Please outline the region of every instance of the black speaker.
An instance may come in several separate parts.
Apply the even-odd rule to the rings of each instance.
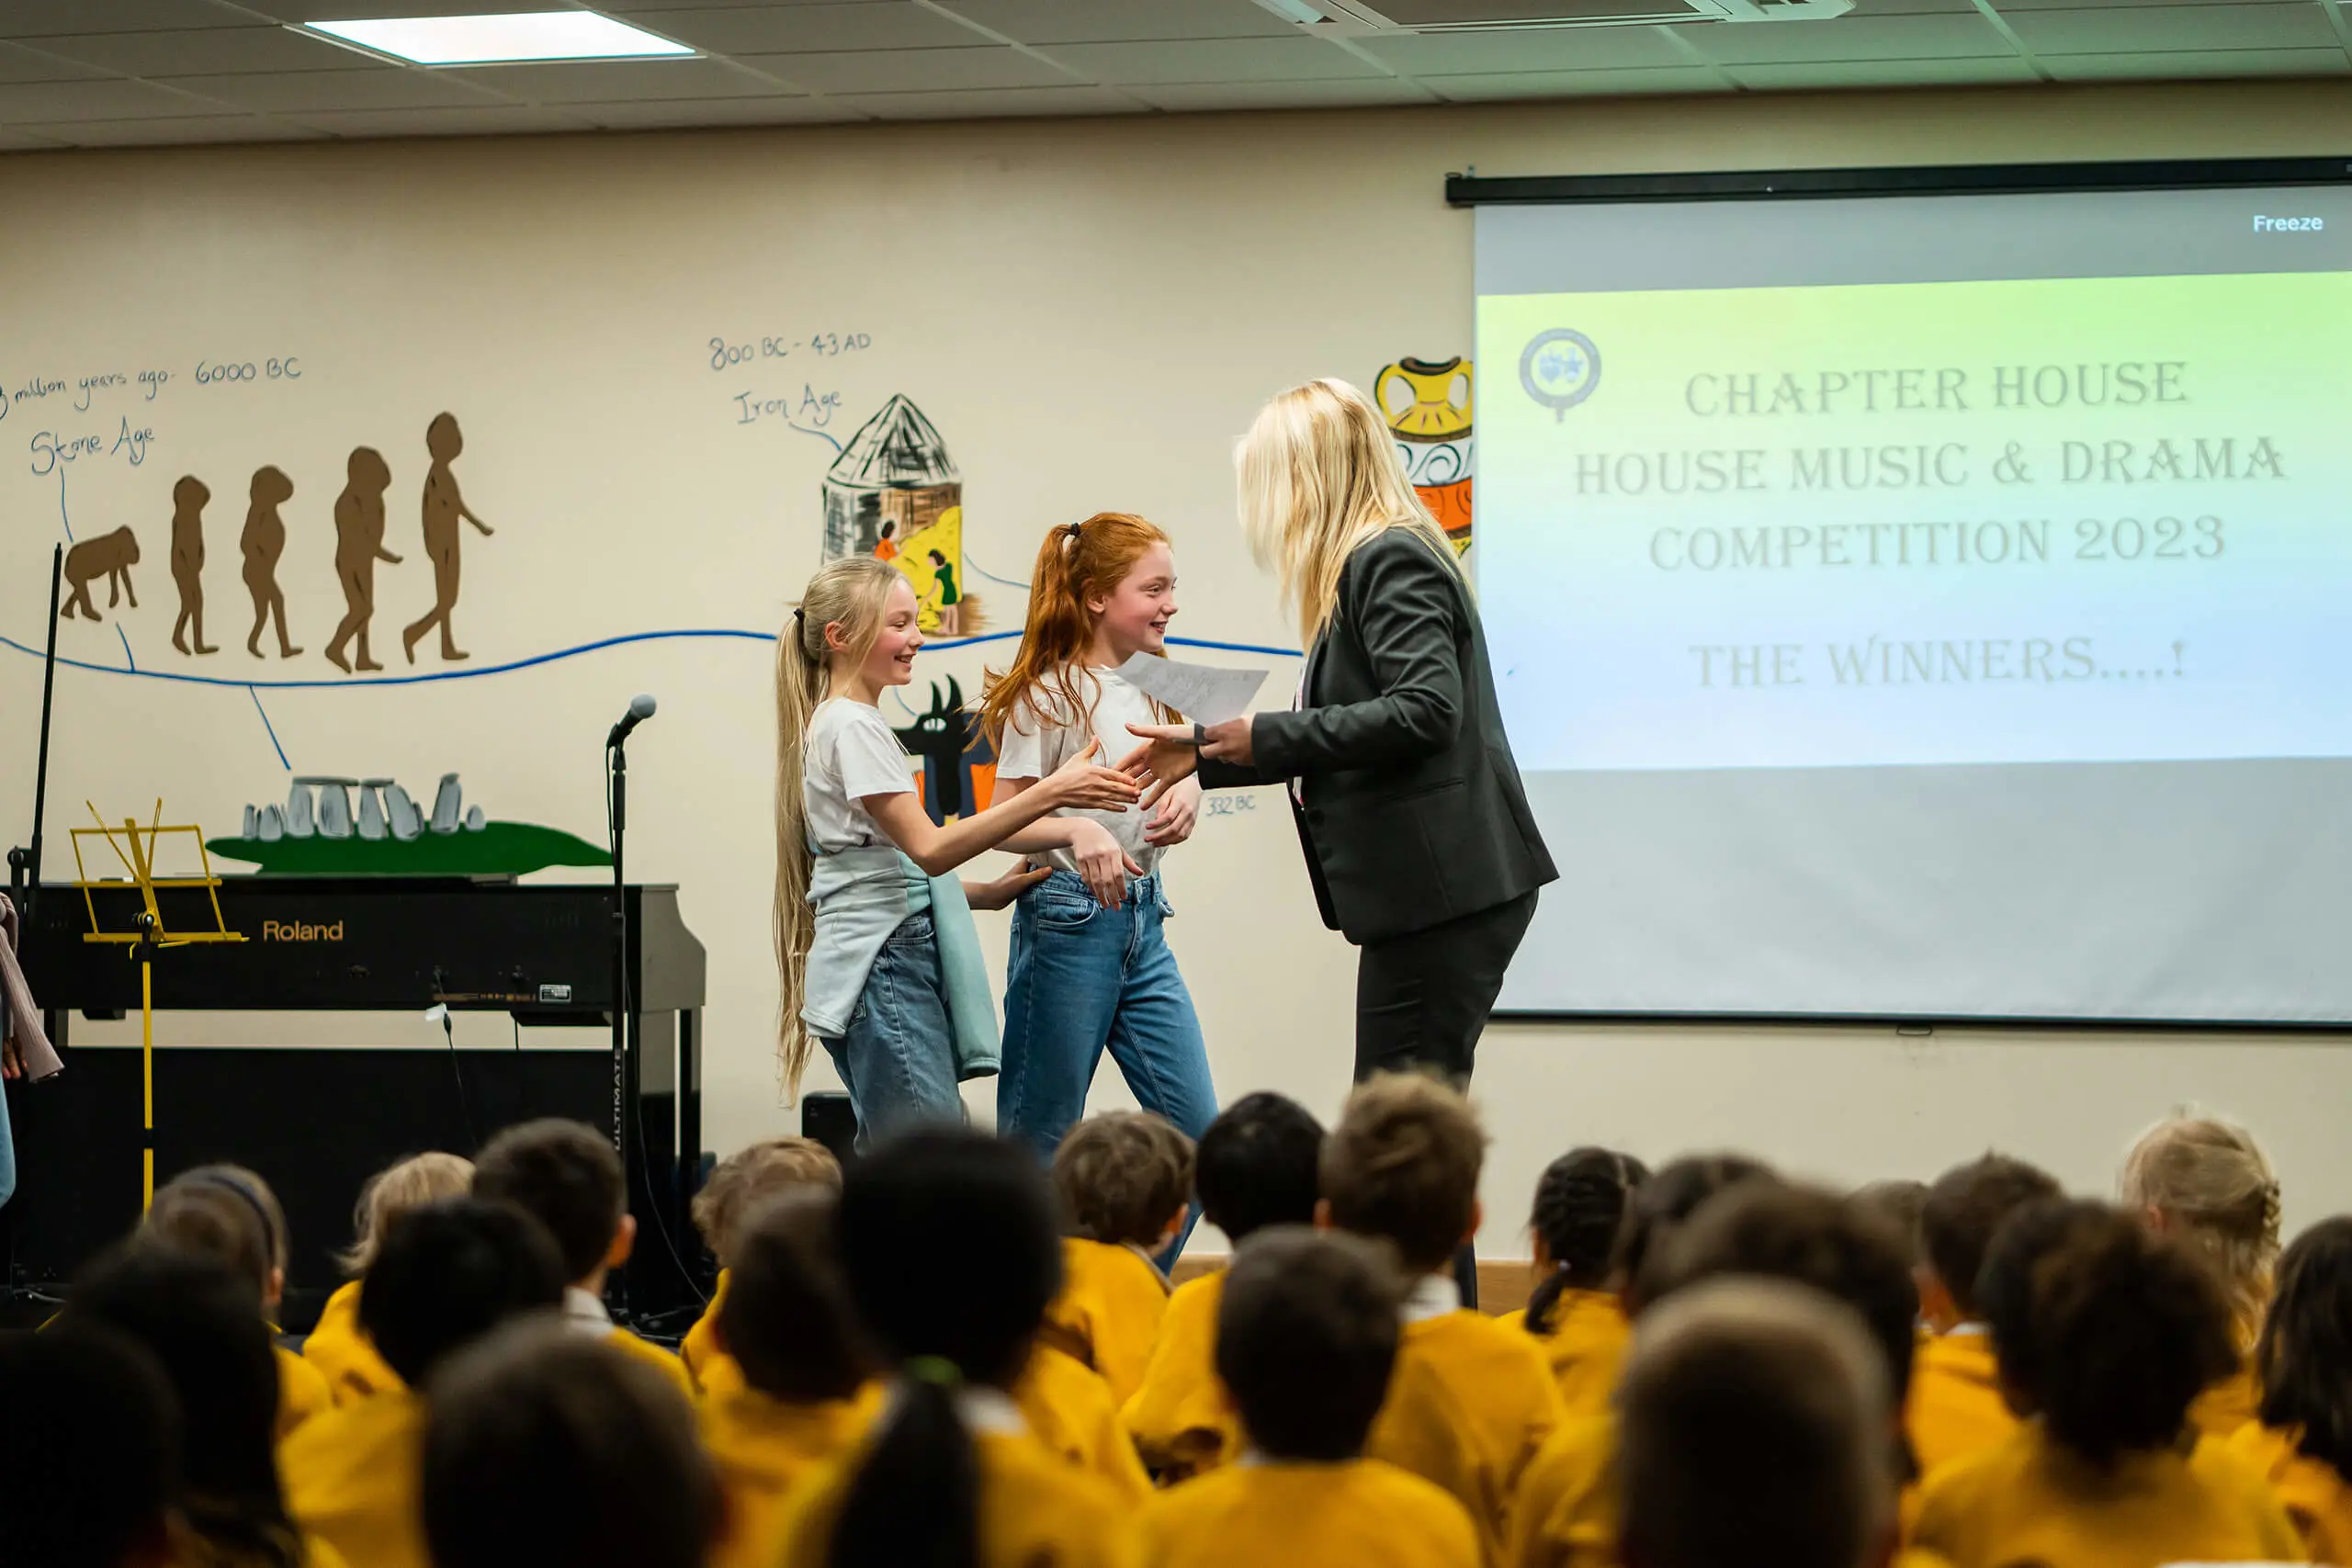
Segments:
[[[814,1139],[829,1149],[844,1166],[853,1159],[856,1121],[848,1095],[836,1091],[820,1091],[805,1094],[801,1107],[802,1135]]]

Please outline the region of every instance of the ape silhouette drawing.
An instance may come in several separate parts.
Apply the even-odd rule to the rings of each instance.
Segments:
[[[357,671],[377,671],[384,668],[370,656],[369,626],[374,610],[374,569],[378,561],[399,565],[402,558],[384,548],[386,527],[385,492],[391,481],[390,470],[380,454],[371,447],[355,447],[347,460],[347,484],[334,503],[334,517],[337,538],[335,567],[346,603],[346,612],[325,652],[326,658],[349,674],[356,666],[345,657],[345,648],[356,638]]]
[[[250,491],[251,502],[240,542],[243,561],[243,577],[254,604],[255,620],[248,640],[249,654],[265,658],[259,642],[263,632],[274,615],[281,658],[294,658],[303,650],[291,645],[287,629],[284,594],[276,581],[277,568],[287,540],[286,526],[277,509],[295,493],[291,481],[281,469],[266,466],[253,475]]]
[[[435,598],[433,610],[403,631],[403,651],[411,664],[414,662],[416,643],[429,631],[439,628],[441,659],[449,661],[462,660],[470,656],[456,648],[451,623],[459,592],[461,522],[470,523],[487,537],[494,531],[465,506],[451,465],[463,450],[462,435],[454,415],[445,412],[432,421],[425,436],[431,461],[423,493],[423,531],[425,552],[433,566]]]
[[[202,633],[203,596],[201,574],[205,560],[202,511],[211,497],[209,489],[193,475],[181,477],[173,489],[174,509],[171,532],[170,572],[179,595],[180,608],[172,640],[175,649],[185,654],[207,655],[217,651],[217,648],[205,643]],[[192,632],[194,646],[192,651],[187,637]]]

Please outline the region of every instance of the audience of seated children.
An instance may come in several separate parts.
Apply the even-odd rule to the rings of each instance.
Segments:
[[[1177,1287],[1170,1299],[1141,1383],[1120,1412],[1123,1424],[1153,1476],[1166,1483],[1217,1466],[1238,1452],[1238,1427],[1215,1371],[1216,1324],[1227,1276],[1215,1270]],[[1312,1224],[1318,1195],[1318,1168],[1324,1128],[1304,1107],[1281,1095],[1261,1090],[1227,1106],[1204,1131],[1195,1149],[1193,1188],[1205,1218],[1223,1232],[1234,1248],[1268,1225]]]
[[[2198,1400],[2191,1416],[2201,1431],[2224,1438],[2256,1418],[2258,1394],[2249,1359],[2266,1313],[2280,1244],[2281,1203],[2279,1184],[2267,1157],[2246,1129],[2212,1118],[2178,1116],[2161,1122],[2141,1137],[2127,1157],[2120,1183],[2121,1203],[2157,1231],[2178,1241],[2207,1266],[2220,1285],[2232,1315],[2232,1337],[2237,1354],[2232,1367]]]
[[[1596,1415],[1606,1409],[1630,1333],[1623,1304],[1611,1282],[1617,1236],[1630,1198],[1650,1174],[1638,1159],[1615,1151],[1583,1146],[1555,1160],[1538,1180],[1530,1224],[1534,1268],[1540,1278],[1523,1312],[1504,1314],[1503,1324],[1523,1328],[1543,1342],[1570,1419]]]
[[[571,1283],[563,1294],[564,1315],[580,1330],[605,1339],[672,1378],[684,1396],[694,1393],[684,1366],[675,1355],[613,1324],[603,1300],[607,1273],[627,1261],[637,1239],[636,1219],[628,1213],[623,1166],[609,1136],[582,1122],[548,1117],[502,1130],[483,1145],[476,1161],[473,1193],[485,1201],[511,1202],[537,1220],[555,1241]]]
[[[1562,1418],[1560,1395],[1540,1346],[1530,1337],[1462,1305],[1453,1269],[1454,1254],[1476,1233],[1481,1216],[1477,1193],[1487,1139],[1476,1113],[1461,1094],[1430,1077],[1389,1074],[1357,1087],[1322,1149],[1319,1222],[1390,1245],[1409,1282],[1400,1311],[1404,1325],[1389,1393],[1364,1450],[1436,1483],[1461,1502],[1479,1531],[1483,1562],[1498,1562],[1522,1472]]]
[[[1102,1377],[1041,1338],[1010,1392],[1030,1435],[1047,1450],[1110,1488],[1124,1503],[1139,1504],[1152,1494],[1152,1483],[1136,1447],[1121,1422],[1120,1410]]]
[[[1976,1288],[2010,1402],[2027,1419],[2002,1443],[1951,1461],[1928,1479],[1913,1533],[1914,1543],[1958,1568],[1995,1568],[2030,1562],[2047,1568],[2154,1568],[2158,1563],[2299,1560],[2301,1542],[2256,1469],[2188,1426],[2191,1402],[2236,1363],[2230,1309],[2211,1272],[2177,1243],[2143,1226],[2135,1216],[2100,1203],[2044,1199],[2016,1213],[1996,1237]]]
[[[1929,1190],[1928,1184],[1911,1179],[1891,1178],[1870,1182],[1856,1190],[1851,1195],[1856,1204],[1878,1216],[1916,1246],[1921,1217]]]
[[[1775,1280],[1725,1278],[1679,1292],[1645,1315],[1623,1376],[1617,1471],[1622,1495],[1623,1562],[1633,1568],[1883,1568],[1895,1546],[1894,1476],[1885,1436],[1893,1407],[1879,1350],[1851,1309],[1810,1288]]]
[[[172,1520],[180,1449],[176,1408],[164,1375],[142,1348],[107,1330],[61,1324],[43,1333],[0,1333],[0,1543],[11,1562],[53,1568],[180,1568]]]
[[[150,1354],[170,1385],[179,1419],[181,1454],[175,1499],[184,1568],[341,1568],[340,1559],[309,1548],[290,1521],[279,1479],[274,1433],[279,1412],[278,1359],[251,1274],[208,1253],[183,1249],[144,1232],[130,1247],[103,1257],[77,1279],[62,1322],[119,1334]]]
[[[468,1194],[474,1172],[471,1162],[449,1153],[429,1152],[404,1159],[378,1173],[364,1186],[354,1210],[354,1243],[336,1256],[347,1280],[331,1294],[302,1348],[301,1356],[325,1377],[334,1403],[344,1404],[399,1385],[398,1379],[358,1327],[357,1303],[365,1277],[390,1224],[399,1215],[424,1205]]]
[[[741,1371],[715,1345],[717,1321],[729,1292],[739,1234],[744,1218],[768,1199],[801,1188],[838,1193],[841,1178],[840,1162],[825,1145],[811,1138],[787,1134],[758,1140],[718,1162],[691,1203],[691,1218],[718,1266],[716,1287],[701,1316],[682,1339],[679,1354],[696,1398],[741,1387]]]
[[[775,1512],[790,1487],[819,1463],[853,1448],[874,1414],[876,1400],[857,1398],[868,1373],[834,1252],[835,1192],[803,1184],[729,1220],[732,1276],[711,1328],[706,1349],[731,1371],[725,1385],[708,1388],[699,1406],[700,1430],[726,1495],[731,1519],[728,1545],[714,1560],[715,1568],[768,1568]]]
[[[1191,1140],[1160,1118],[1143,1111],[1116,1111],[1088,1116],[1067,1133],[1053,1157],[1053,1182],[1069,1233],[1063,1246],[1066,1283],[1046,1314],[1046,1341],[1102,1375],[1115,1404],[1124,1404],[1141,1384],[1169,1299],[1170,1285],[1153,1258],[1182,1233],[1193,1188],[1193,1149]]]
[[[1228,1568],[1240,1563],[1281,1564],[1287,1568],[1478,1568],[1480,1549],[1476,1529],[1459,1501],[1431,1482],[1363,1454],[1366,1437],[1385,1399],[1401,1334],[1397,1313],[1406,1287],[1379,1247],[1356,1237],[1288,1225],[1260,1230],[1237,1251],[1220,1301],[1214,1344],[1216,1376],[1238,1413],[1247,1446],[1242,1461],[1156,1495],[1141,1516],[1144,1568]]]
[[[390,1224],[369,1269],[359,1304],[359,1325],[400,1380],[399,1386],[337,1407],[306,1424],[281,1450],[287,1506],[302,1531],[324,1540],[350,1568],[426,1568],[428,1560],[419,1517],[421,1450],[426,1417],[425,1380],[440,1362],[510,1318],[534,1311],[558,1311],[564,1301],[565,1269],[557,1247],[537,1222],[511,1204],[466,1198],[413,1210]]]
[[[1617,1437],[1615,1413],[1609,1410],[1566,1420],[1527,1468],[1504,1559],[1510,1568],[1603,1568],[1617,1562],[1618,1517],[1613,1465]],[[1642,1286],[1650,1258],[1712,1198],[1747,1183],[1777,1184],[1777,1178],[1767,1166],[1741,1156],[1721,1154],[1681,1157],[1664,1166],[1635,1190],[1625,1209],[1612,1269],[1627,1315],[1637,1321],[1643,1309]]]
[[[503,1327],[438,1368],[431,1380],[422,1462],[422,1520],[435,1568],[519,1568],[526,1563],[565,1568],[701,1568],[728,1525],[726,1511],[709,1461],[696,1443],[692,1411],[671,1380],[642,1359],[569,1330],[559,1321],[524,1321]]]
[[[274,1193],[259,1175],[237,1167],[213,1164],[187,1170],[157,1190],[141,1226],[141,1235],[214,1258],[255,1284],[260,1313],[270,1325],[277,1368],[277,1405],[274,1431],[278,1440],[333,1403],[328,1384],[320,1371],[277,1339],[274,1319],[282,1299],[288,1252],[283,1211]]]
[[[1922,1320],[1932,1335],[1919,1344],[1905,1426],[1923,1474],[1955,1458],[1992,1446],[2012,1432],[2017,1421],[2003,1394],[1990,1337],[1977,1303],[1976,1281],[1992,1240],[2009,1215],[2030,1202],[2062,1195],[2057,1181],[2037,1167],[1996,1154],[1989,1154],[1948,1171],[1932,1185],[1919,1217],[1917,1281]]]
[[[836,1229],[838,1255],[855,1314],[895,1379],[889,1402],[866,1441],[854,1453],[821,1466],[787,1499],[775,1568],[1102,1568],[1133,1562],[1125,1503],[1029,1438],[1009,1393],[1063,1281],[1053,1193],[1027,1148],[956,1129],[910,1131],[886,1142],[845,1171]]]
[[[2266,1474],[2314,1562],[2352,1568],[2352,1217],[2322,1221],[2301,1234],[2279,1258],[2278,1284],[2255,1355],[2255,1371],[2261,1392],[2258,1421],[2245,1425],[2228,1440],[2231,1450]]]

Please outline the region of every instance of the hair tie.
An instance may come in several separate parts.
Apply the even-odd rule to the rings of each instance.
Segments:
[[[920,1356],[908,1359],[903,1364],[905,1372],[913,1380],[951,1390],[960,1387],[964,1380],[961,1369],[953,1361],[939,1356]]]
[[[803,608],[799,606],[795,606],[792,612],[796,623],[805,625],[805,613]]]

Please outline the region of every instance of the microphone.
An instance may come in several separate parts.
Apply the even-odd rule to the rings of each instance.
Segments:
[[[607,748],[619,747],[638,725],[656,713],[656,700],[650,694],[640,693],[632,698],[625,716],[613,726],[608,735]]]

